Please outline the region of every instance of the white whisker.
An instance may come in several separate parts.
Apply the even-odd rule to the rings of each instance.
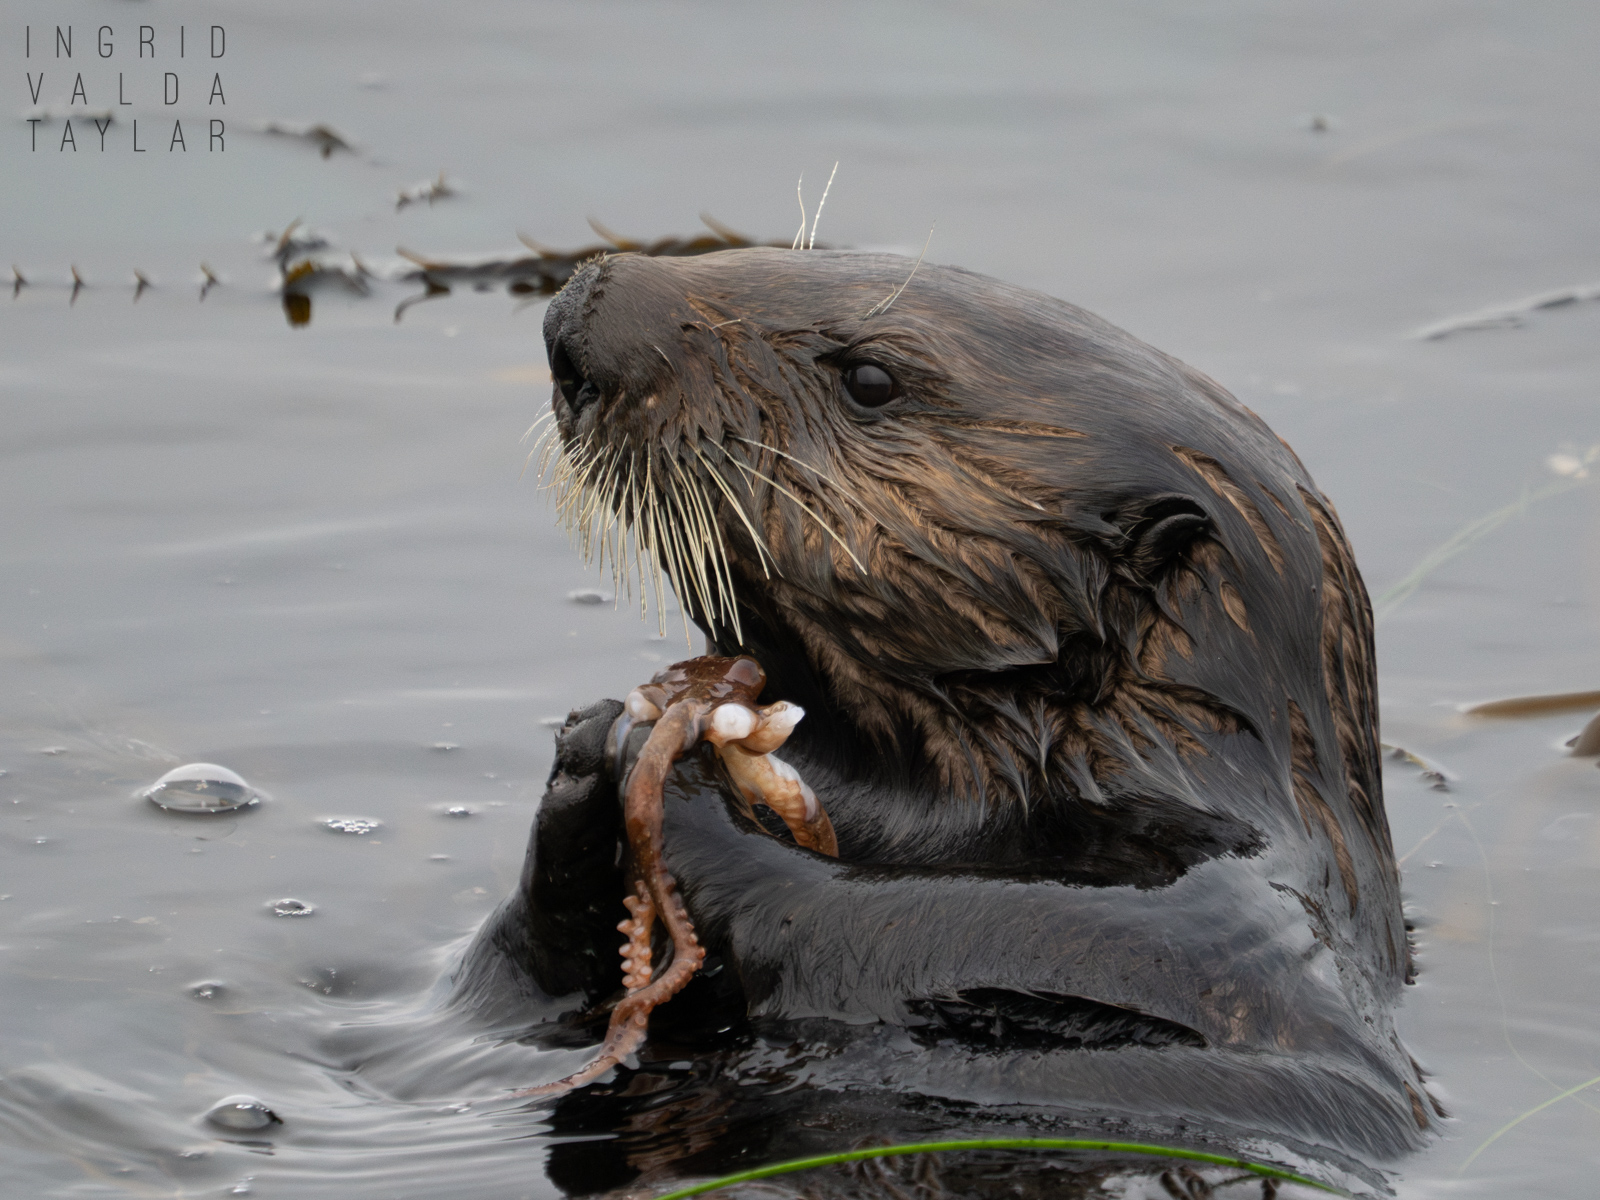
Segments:
[[[763,442],[750,439],[737,435],[730,435],[734,439],[765,450],[789,460],[818,477],[821,481],[826,482],[860,507],[862,502],[834,478],[816,467],[795,456]]]
[[[738,469],[764,481],[788,498],[813,520],[822,531],[835,540],[855,564],[859,572],[863,575],[869,574],[866,569],[844,539],[791,491],[764,474],[730,456],[728,460]]]
[[[695,474],[685,469],[674,459],[672,464],[679,475],[701,537],[711,556],[711,575],[717,589],[718,613],[724,624],[731,624],[738,640],[742,642],[742,630],[736,604],[736,594],[722,534],[702,485]]]
[[[764,539],[757,530],[727,482],[697,446],[692,446],[692,451],[705,467],[708,475],[723,493],[735,514],[746,529],[755,545],[764,576],[769,579],[778,567]]]
[[[836,161],[833,167],[813,218],[809,240],[805,249],[814,249],[817,225],[820,220],[820,215],[840,163]]]
[[[912,280],[920,267],[931,241],[936,223],[930,230],[930,232],[923,248],[911,271],[899,288],[883,301],[869,309],[864,315],[869,318],[886,312],[898,299]]]
[[[807,223],[807,215],[803,199],[802,187],[803,183],[803,172],[797,182],[797,199],[799,204],[801,217],[799,229],[792,244],[791,249],[800,249],[805,238]]]
[[[553,408],[546,411],[535,420],[519,440],[525,442],[537,432],[540,427],[555,419],[556,414]]]

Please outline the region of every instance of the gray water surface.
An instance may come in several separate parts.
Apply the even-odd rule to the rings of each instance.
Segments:
[[[592,243],[587,214],[632,237],[691,232],[702,209],[761,238],[786,238],[838,159],[819,240],[918,252],[1012,280],[1080,303],[1216,377],[1288,439],[1338,506],[1376,597],[1470,523],[1531,496],[1381,615],[1383,734],[1447,775],[1443,792],[1412,761],[1389,761],[1388,804],[1421,953],[1402,1031],[1453,1117],[1394,1182],[1402,1197],[1588,1197],[1600,1159],[1600,1085],[1544,1105],[1600,1073],[1600,771],[1562,749],[1590,713],[1486,721],[1458,710],[1480,698],[1600,688],[1598,491],[1572,464],[1600,441],[1600,302],[1538,310],[1521,324],[1417,341],[1407,333],[1440,319],[1600,277],[1600,120],[1594,92],[1600,12],[1576,3],[1268,3],[1100,5],[316,4],[9,0],[1,14],[11,100],[0,180],[5,248],[29,283],[0,306],[0,655],[0,1196],[547,1197],[548,1125],[506,1091],[551,1074],[546,1050],[456,1043],[430,1026],[429,992],[469,934],[513,884],[551,753],[551,720],[600,695],[618,696],[688,650],[681,625],[567,597],[598,583],[558,531],[518,440],[549,403],[537,301],[462,288],[393,316],[414,286],[316,292],[309,326],[288,325],[262,241],[297,218],[383,274],[399,246],[436,254],[517,250],[516,231],[561,248]],[[151,66],[87,56],[97,26],[201,29],[226,25],[227,149],[133,152],[119,137],[209,118],[202,59],[173,110],[145,100],[64,152],[58,119],[30,152],[24,72],[47,71],[39,106],[68,112],[72,79],[36,39],[70,20],[92,108],[110,104],[116,69],[148,86]],[[269,797],[254,808],[202,817],[162,812],[136,793],[188,762],[225,764]],[[206,1124],[208,1109],[245,1092],[283,1120],[253,1134]],[[354,147],[324,159],[310,142],[252,131],[272,122],[327,123]],[[460,194],[395,210],[397,192],[443,171]],[[361,1039],[376,1027],[410,1031],[389,1060]],[[328,818],[378,822],[366,834],[330,830]],[[223,281],[198,299],[202,261]]]

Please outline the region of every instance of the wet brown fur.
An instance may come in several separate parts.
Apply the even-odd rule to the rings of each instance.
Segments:
[[[955,385],[977,377],[994,390],[1028,390],[1028,380],[1002,378],[939,334],[938,315],[919,310],[915,287],[885,315],[782,324],[740,308],[704,267],[729,256],[713,256],[651,279],[682,312],[677,343],[640,356],[648,375],[663,359],[673,374],[641,388],[630,378],[602,403],[610,413],[591,435],[563,416],[560,435],[571,445],[594,436],[628,443],[631,452],[670,456],[695,477],[709,469],[689,448],[699,446],[746,508],[778,562],[770,580],[720,488],[703,483],[731,547],[736,586],[795,634],[830,694],[881,756],[906,756],[908,726],[931,781],[955,797],[988,805],[1033,802],[1065,778],[1087,791],[1152,747],[1151,728],[1183,755],[1205,752],[1190,730],[1235,731],[1253,724],[1223,698],[1173,680],[1168,667],[1194,653],[1180,611],[1193,605],[1216,605],[1241,632],[1254,637],[1254,616],[1236,577],[1257,568],[1218,528],[1159,580],[1132,578],[1115,556],[1123,530],[1084,531],[1055,516],[1072,505],[1071,493],[1017,461],[1016,448],[1047,437],[1062,456],[1098,454],[1095,435],[1062,421],[971,413],[950,395]],[[1240,516],[1268,570],[1284,575],[1285,550],[1252,492],[1263,495],[1290,534],[1316,527],[1322,561],[1324,692],[1338,735],[1325,764],[1346,782],[1361,837],[1386,848],[1386,829],[1373,803],[1371,620],[1366,597],[1330,506],[1299,480],[1236,479],[1216,456],[1176,441],[1165,449]],[[841,416],[836,371],[816,363],[845,353],[890,366],[916,396],[919,408],[887,428]],[[1265,427],[1207,378],[1144,348],[1143,374],[1181,376],[1229,421]],[[1009,697],[939,658],[953,625],[963,639],[993,648],[972,670],[1008,668]],[[601,261],[583,302],[589,320],[605,310],[614,273],[624,272],[634,288],[653,265],[626,256]],[[1074,659],[1082,677],[1065,691],[1059,670],[1029,683],[1026,668]],[[643,400],[650,409],[641,429],[628,410]],[[728,464],[736,457],[784,490]],[[1341,845],[1340,821],[1331,815],[1322,826]],[[827,535],[800,505],[825,520],[839,539]]]
[[[1067,1029],[1084,1003],[1133,1023],[1102,1046],[1143,1047],[1109,1065],[1092,1055],[1047,1059],[1055,1095],[1116,1096],[1149,1049],[1155,1101],[1388,1155],[1415,1143],[1421,1079],[1392,1032],[1409,956],[1381,790],[1371,608],[1338,518],[1291,449],[1215,382],[1076,307],[967,272],[924,264],[887,312],[880,302],[907,279],[911,263],[893,256],[751,249],[682,260],[613,255],[580,270],[547,314],[565,509],[588,543],[617,553],[621,528],[645,529],[683,605],[718,654],[751,653],[768,672],[767,699],[799,702],[808,714],[784,748],[835,819],[841,858],[822,865],[749,829],[735,852],[710,808],[667,805],[693,826],[666,841],[697,927],[730,965],[731,1003],[752,1015],[915,1024],[932,1012],[1059,1005]],[[546,988],[585,978],[586,926],[558,861],[541,859],[536,835],[524,891],[491,935]],[[847,395],[845,371],[863,361],[884,367],[902,386],[892,403],[866,410]],[[684,797],[715,794],[707,777],[688,771]],[[580,721],[565,755],[597,736]],[[597,975],[582,986],[598,999],[614,983]]]

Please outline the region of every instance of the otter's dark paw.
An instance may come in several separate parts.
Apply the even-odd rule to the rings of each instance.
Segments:
[[[528,867],[535,874],[565,874],[580,864],[591,865],[596,854],[614,858],[614,845],[620,834],[620,816],[616,788],[606,766],[606,741],[622,706],[616,701],[604,700],[581,710],[573,710],[556,738],[556,758],[536,816],[534,841]],[[613,847],[608,855],[603,844],[609,841]]]
[[[546,791],[536,815],[519,888],[484,926],[465,958],[457,980],[457,999],[486,1013],[502,1011],[506,994],[560,997],[582,992],[592,1000],[617,988],[616,923],[623,917],[620,857],[622,830],[616,790],[604,765],[605,739],[622,705],[614,701],[603,701],[572,713],[557,736],[557,753]]]
[[[556,995],[582,990],[596,995],[617,986],[616,923],[626,915],[620,902],[624,890],[620,866],[623,831],[616,787],[605,765],[606,738],[622,706],[617,701],[606,700],[582,710],[575,710],[557,737],[557,754],[546,791],[538,810],[521,882],[535,973],[544,990]]]
[[[623,709],[619,701],[605,699],[582,709],[572,709],[556,737],[556,757],[551,776],[552,784],[559,775],[577,779],[604,773],[607,738],[612,726]]]

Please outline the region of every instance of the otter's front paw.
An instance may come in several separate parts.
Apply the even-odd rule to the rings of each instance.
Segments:
[[[521,883],[542,987],[556,995],[575,990],[602,992],[615,987],[613,948],[624,888],[620,863],[623,833],[616,786],[604,764],[605,739],[622,705],[608,699],[573,714],[557,737],[557,754],[546,792],[539,806]]]

